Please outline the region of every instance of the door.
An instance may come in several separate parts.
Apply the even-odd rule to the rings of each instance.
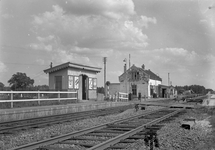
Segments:
[[[55,90],[58,91],[62,91],[62,76],[55,76]]]
[[[132,95],[137,96],[137,85],[132,85]]]
[[[87,87],[88,83],[87,85],[88,81],[87,78],[89,77],[86,75],[82,75],[82,98],[83,100],[87,100],[87,93],[88,89]]]

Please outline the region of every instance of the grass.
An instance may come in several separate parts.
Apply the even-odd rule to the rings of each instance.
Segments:
[[[210,134],[205,140],[206,141],[204,145],[199,146],[196,150],[215,150],[215,107],[202,107],[195,109],[195,112],[198,114],[203,114],[203,113],[208,115],[210,117],[209,119],[212,130]]]
[[[77,103],[77,100],[60,100],[62,101],[55,100],[52,100],[48,101],[40,101],[40,103],[37,102],[39,101],[35,101],[19,102],[14,102],[13,105],[14,108],[29,107],[41,106],[56,105],[62,105],[74,103]],[[0,108],[1,109],[7,109],[11,108],[11,103],[9,102],[3,102],[5,103],[1,103]]]

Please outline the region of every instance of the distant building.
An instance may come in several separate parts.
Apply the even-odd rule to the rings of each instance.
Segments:
[[[141,96],[142,97],[154,97],[158,95],[158,85],[162,83],[162,79],[157,75],[150,70],[146,70],[144,65],[141,66],[143,67],[137,67],[134,65],[127,70],[125,68],[123,74],[119,76],[119,83],[110,84],[110,93],[121,92],[127,93],[131,93],[133,96],[134,97],[138,97],[140,94]],[[118,91],[116,90],[117,88],[118,90]]]
[[[52,64],[49,69],[44,70],[44,72],[49,74],[49,88],[50,90],[63,91],[77,91],[78,93],[78,99],[85,100],[92,99],[96,99],[97,97],[97,91],[96,93],[97,87],[97,78],[96,74],[100,72],[102,68],[87,66],[85,65],[68,62],[66,63],[52,67]]]
[[[158,94],[160,98],[175,98],[177,96],[177,92],[176,88],[171,85],[172,86],[163,85],[159,84],[161,85],[158,85],[158,92],[159,90]]]

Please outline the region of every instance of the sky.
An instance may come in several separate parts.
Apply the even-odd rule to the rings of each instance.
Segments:
[[[195,85],[201,85],[215,90],[215,0],[44,0],[0,0],[0,81],[7,86],[7,82],[15,73],[20,72],[26,73],[29,77],[35,80],[35,85],[41,85],[48,84],[48,75],[42,71],[48,69],[52,61],[53,66],[68,62],[78,63],[102,68],[101,72],[97,75],[98,79],[98,86],[103,86],[104,80],[103,57],[107,57],[107,80],[113,83],[119,83],[118,77],[123,73],[124,60],[126,57],[128,65],[129,53],[131,56],[130,64],[140,67],[144,64],[146,69],[149,69],[158,75],[162,78],[162,84],[167,85],[168,73],[173,86]]]

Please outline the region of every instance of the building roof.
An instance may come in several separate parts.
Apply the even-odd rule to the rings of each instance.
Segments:
[[[110,85],[120,85],[120,83],[110,83]]]
[[[99,72],[100,72],[102,68],[94,67],[85,65],[79,64],[68,62],[60,65],[58,65],[48,69],[44,70],[45,73],[51,73],[67,68],[71,68],[82,69],[98,73]]]
[[[162,79],[157,75],[150,70],[146,70],[140,67],[137,67],[135,65],[131,66],[128,70],[126,70],[127,73],[130,69],[134,68],[139,71],[142,72],[143,72],[148,75],[149,75],[149,79],[160,81],[162,81]],[[124,74],[126,73],[124,72],[123,74],[118,77],[125,75]]]
[[[150,77],[150,79],[160,81],[162,81],[162,79],[157,75],[150,70],[144,70]]]

